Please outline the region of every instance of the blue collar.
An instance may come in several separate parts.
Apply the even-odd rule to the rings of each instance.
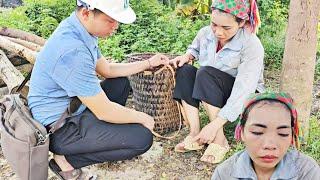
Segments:
[[[297,176],[298,174],[297,166],[296,166],[294,161],[298,156],[298,151],[293,150],[291,151],[286,153],[286,154],[283,159],[279,162],[273,174],[272,175],[271,180],[281,179],[285,180],[288,179],[292,179],[292,178]],[[230,175],[236,178],[251,179],[257,179],[257,177],[252,165],[250,157],[246,150],[242,151],[244,152],[239,153],[239,156],[235,163],[233,167],[233,171]]]
[[[91,50],[98,46],[98,38],[89,34],[87,30],[85,28],[81,23],[76,14],[76,12],[73,12],[67,20],[75,29],[75,31],[79,33],[78,35],[79,37],[87,47]]]
[[[222,48],[227,49],[227,48],[235,51],[240,51],[242,47],[242,41],[244,30],[243,28],[240,28],[235,35],[235,36]],[[217,39],[212,30],[210,26],[210,30],[208,34],[207,32],[206,38],[211,42],[215,42],[213,43],[217,44]]]

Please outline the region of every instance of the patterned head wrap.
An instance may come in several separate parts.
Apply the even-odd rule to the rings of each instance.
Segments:
[[[299,127],[297,117],[297,112],[294,106],[293,105],[293,100],[289,94],[283,92],[277,93],[271,92],[267,92],[265,93],[253,94],[247,101],[244,105],[244,108],[241,115],[240,116],[235,132],[235,138],[238,140],[242,139],[241,138],[241,132],[245,123],[246,119],[245,115],[246,116],[248,115],[248,111],[251,106],[263,100],[272,100],[277,101],[286,105],[290,111],[291,115],[291,123],[293,126],[293,139],[292,144],[299,148],[300,144],[299,143]]]
[[[212,6],[210,6],[214,9],[218,9],[230,14],[231,14],[239,18],[244,20],[248,20],[250,23],[251,28],[251,32],[255,33],[260,25],[261,23],[258,8],[256,1],[257,0],[214,0]]]

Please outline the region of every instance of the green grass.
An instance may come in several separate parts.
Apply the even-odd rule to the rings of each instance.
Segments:
[[[312,157],[319,163],[320,163],[320,123],[320,114],[319,112],[317,116],[312,116],[310,119],[310,124],[309,137],[307,145],[301,147],[301,152],[308,155]]]

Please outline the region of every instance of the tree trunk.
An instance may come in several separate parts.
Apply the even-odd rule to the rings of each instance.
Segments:
[[[23,80],[24,80],[24,76],[15,68],[2,50],[0,50],[0,76],[2,80],[6,83],[9,90],[9,92],[14,88],[20,85]]]
[[[0,48],[6,49],[8,51],[15,53],[19,56],[24,58],[31,63],[34,64],[36,57],[36,52],[33,51],[19,44],[17,44],[7,39],[2,36],[0,36]]]
[[[20,39],[8,37],[6,36],[1,36],[4,37],[9,40],[13,42],[21,45],[30,49],[31,50],[38,52],[41,50],[41,46],[31,42]]]
[[[41,46],[45,46],[44,45],[46,41],[44,38],[38,36],[31,33],[26,32],[21,30],[8,28],[6,27],[0,27],[0,35],[7,36],[14,38],[18,38],[27,41],[32,42]]]
[[[282,66],[281,81],[280,87],[281,91],[290,93],[294,100],[298,113],[298,118],[300,123],[301,143],[306,144],[309,130],[309,122],[312,100],[312,91],[316,61],[317,41],[317,27],[319,14],[320,0],[291,0],[290,3],[288,28],[286,34],[285,49]]]

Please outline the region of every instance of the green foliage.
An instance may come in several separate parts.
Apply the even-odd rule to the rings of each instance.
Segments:
[[[180,14],[184,16],[191,16],[210,13],[210,9],[212,2],[212,0],[158,0],[159,2],[172,8],[172,9],[176,9],[176,11]]]
[[[265,0],[263,1],[258,1],[258,4],[261,17],[261,26],[259,30],[258,35],[264,47],[265,51],[265,57],[264,61],[265,61],[266,68],[271,69],[281,69],[285,43],[285,33],[287,21],[288,11],[288,2],[283,0]]]
[[[320,126],[319,121],[320,119],[316,119],[320,117],[320,113],[319,112],[317,116],[312,116],[310,119],[310,124],[309,137],[307,145],[303,146],[301,149],[302,152],[312,157],[319,163],[320,163]]]
[[[24,7],[19,7],[17,8],[13,11],[7,11],[0,13],[1,16],[0,21],[0,26],[5,27],[10,27],[19,29],[27,31],[29,30],[29,26],[28,22],[29,20],[24,13],[26,9],[26,7],[22,6]]]
[[[315,82],[319,82],[320,78],[320,62],[319,57],[318,59],[315,70],[315,79],[314,77],[315,81]],[[319,50],[318,51],[319,53]]]
[[[44,0],[42,1],[30,1],[26,3],[27,8],[28,9],[24,12],[29,19],[31,25],[29,30],[35,33],[36,34],[46,38],[48,38],[51,34],[56,28],[58,24],[70,14],[75,8],[75,4],[65,0]]]
[[[289,1],[283,0],[264,0],[262,1],[258,1],[258,4],[261,17],[261,27],[259,33],[260,37],[276,37],[280,34],[279,33],[283,35],[284,37],[284,32],[286,27],[288,15],[288,6]]]
[[[56,28],[59,23],[68,16],[73,11],[75,7],[75,3],[71,3],[67,0],[43,0],[41,1],[29,0],[24,1],[25,5],[14,10],[9,12],[5,12],[1,14],[0,22],[0,26],[5,26],[19,29],[31,32],[43,37],[48,38],[51,34]]]
[[[284,35],[278,35],[278,37],[270,37],[268,36],[261,38],[261,41],[264,47],[265,51],[265,55],[264,59],[265,65],[269,70],[276,69],[280,69],[282,65],[282,60],[284,51],[285,39]]]
[[[165,53],[180,54],[184,53],[188,45],[193,39],[200,28],[209,23],[209,18],[205,20],[198,19],[194,21],[185,18],[177,17],[168,7],[162,6],[156,0],[144,1],[131,1],[133,9],[135,9],[137,16],[137,21],[131,25],[127,25],[121,24],[115,36],[112,36],[105,40],[100,40],[100,47],[106,56],[110,56],[118,61],[122,61],[125,55],[135,52],[160,52]]]

